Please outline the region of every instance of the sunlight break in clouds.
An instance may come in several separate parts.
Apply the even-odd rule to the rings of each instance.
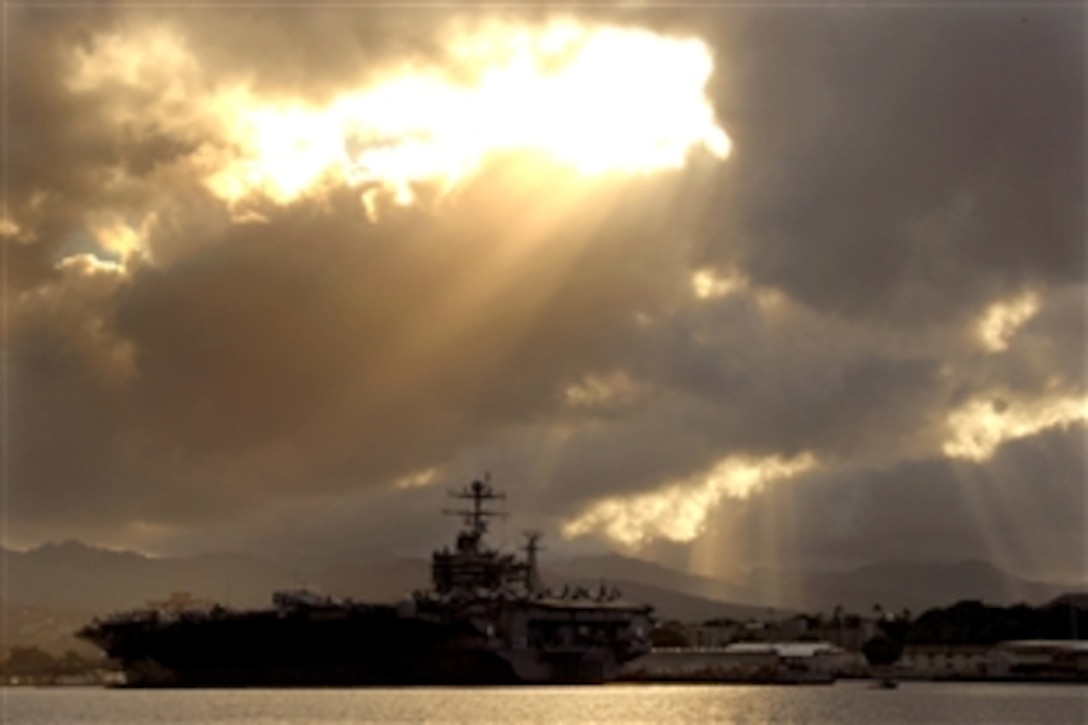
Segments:
[[[995,303],[988,307],[977,326],[977,333],[986,348],[992,352],[999,352],[1006,349],[1011,338],[1023,324],[1029,320],[1038,312],[1040,305],[1038,296],[1030,291],[1013,298]]]
[[[787,478],[814,467],[817,461],[809,454],[788,460],[775,457],[760,459],[733,457],[722,460],[707,473],[667,484],[655,491],[624,497],[613,497],[598,501],[577,517],[565,523],[561,533],[571,539],[597,530],[616,542],[634,548],[658,538],[684,542],[693,540],[703,532],[708,515],[723,497],[745,498],[770,481]]]
[[[946,422],[952,435],[942,448],[947,456],[985,462],[1006,441],[1029,436],[1051,426],[1066,426],[1088,420],[1088,399],[1076,396],[1053,396],[1031,401],[1008,402],[999,398],[974,399],[950,414]]]
[[[682,167],[691,148],[702,146],[721,159],[729,153],[730,140],[715,123],[713,110],[702,92],[713,67],[709,52],[702,42],[664,37],[646,31],[567,24],[538,28],[493,26],[487,31],[452,37],[448,49],[456,64],[466,70],[470,83],[454,83],[439,67],[390,77],[375,87],[347,92],[323,108],[255,101],[236,109],[231,136],[244,152],[211,179],[212,189],[231,201],[257,191],[281,202],[291,201],[327,175],[351,185],[387,191],[398,204],[414,201],[413,183],[436,183],[445,190],[466,178],[491,154],[518,151],[541,152],[587,176],[614,171],[636,173]],[[376,204],[373,191],[363,195],[372,215]]]
[[[104,212],[102,213],[90,213],[87,217],[87,227],[100,248],[110,255],[123,259],[133,254],[138,254],[143,251],[145,242],[158,218],[155,213],[148,213],[139,225],[133,226],[117,214]]]
[[[157,93],[155,104],[177,132],[192,135],[195,122],[206,127],[198,162],[205,170],[208,189],[231,205],[255,194],[285,205],[332,182],[360,188],[369,211],[376,212],[376,194],[401,205],[415,201],[413,185],[425,183],[446,191],[464,180],[491,155],[518,152],[543,155],[582,174],[643,173],[683,167],[691,150],[701,147],[720,159],[728,155],[731,141],[715,122],[713,109],[703,90],[714,67],[708,47],[698,39],[670,37],[639,29],[569,22],[539,26],[499,23],[447,33],[444,59],[430,66],[402,68],[365,87],[347,88],[327,104],[317,106],[300,98],[263,97],[246,85],[214,85],[181,38],[161,29],[102,39],[91,53],[80,52],[69,88],[80,93],[106,92],[121,87]],[[201,100],[180,111],[176,102],[190,94]],[[131,117],[138,109],[118,108],[119,119]],[[151,113],[146,96],[140,95],[140,113]]]

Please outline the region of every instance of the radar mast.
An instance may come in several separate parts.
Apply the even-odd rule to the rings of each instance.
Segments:
[[[491,476],[488,472],[482,480],[475,480],[469,485],[458,491],[450,491],[449,495],[454,498],[471,501],[471,509],[465,509],[443,510],[444,515],[461,516],[467,529],[479,539],[487,532],[490,518],[498,516],[506,516],[505,512],[498,511],[486,508],[486,502],[496,500],[505,500],[505,495],[495,491],[490,484]]]

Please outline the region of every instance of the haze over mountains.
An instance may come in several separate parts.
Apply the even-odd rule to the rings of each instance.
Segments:
[[[329,594],[363,600],[393,601],[427,585],[429,561],[419,558],[341,556],[307,564],[289,564],[246,554],[213,554],[184,558],[152,558],[136,553],[99,549],[71,541],[60,544],[48,544],[25,552],[5,551],[4,605],[97,613],[138,606],[178,591],[240,607],[266,606],[274,590],[302,586],[313,586]],[[1020,579],[981,561],[950,563],[882,562],[843,572],[753,572],[740,581],[727,581],[697,576],[634,558],[610,554],[546,562],[541,575],[552,589],[568,584],[595,587],[602,582],[619,587],[627,598],[654,604],[660,617],[694,621],[718,617],[743,618],[768,616],[768,610],[829,612],[838,604],[851,611],[868,612],[877,602],[886,609],[909,608],[915,612],[965,599],[977,599],[996,604],[1041,603],[1072,589],[1068,586]]]

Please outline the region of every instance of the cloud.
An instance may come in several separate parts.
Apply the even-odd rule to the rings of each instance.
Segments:
[[[563,528],[564,536],[573,538],[600,528],[617,542],[633,547],[657,538],[688,542],[702,534],[708,515],[724,497],[745,498],[756,492],[769,481],[790,477],[813,466],[812,457],[801,457],[793,461],[782,461],[774,458],[754,461],[726,459],[691,480],[668,483],[656,491],[625,499],[603,499],[579,517],[566,523]]]
[[[336,548],[367,545],[427,549],[444,489],[491,469],[524,521],[553,534],[579,534],[557,548],[683,541],[695,560],[829,563],[978,551],[1026,572],[1072,571],[1083,529],[1081,492],[1084,377],[1082,9],[679,9],[674,12],[478,12],[94,8],[66,14],[25,7],[12,10],[8,133],[10,194],[0,230],[8,250],[9,501],[13,542],[73,537],[158,550],[267,546],[282,540]],[[563,107],[544,70],[589,67],[577,104]],[[790,469],[757,485],[731,488],[735,475],[771,461]],[[494,89],[516,75],[534,92],[507,106]],[[628,64],[590,63],[604,48],[638,51]],[[494,42],[457,66],[453,41]],[[373,115],[375,98],[408,120],[395,130]],[[525,50],[554,34],[555,51]]]
[[[1024,402],[998,397],[987,400],[974,399],[950,414],[947,420],[953,434],[943,448],[948,456],[982,460],[989,458],[1004,441],[1032,435],[1038,431],[1057,426],[1067,427],[1088,420],[1088,399],[1073,397],[1049,396]]]
[[[716,44],[766,50],[733,53],[724,67],[730,84],[718,107],[739,149],[725,173],[736,180],[721,187],[721,204],[732,211],[707,241],[706,259],[739,261],[753,282],[784,288],[804,303],[839,314],[915,326],[967,312],[983,298],[1003,295],[1026,281],[1078,281],[1083,279],[1083,167],[1068,160],[1084,157],[1082,39],[1075,20],[1060,10],[1031,12],[1010,8],[934,8],[899,11],[830,12],[826,10],[748,14],[741,23],[707,24],[724,35]]]
[[[1027,292],[1007,301],[997,302],[990,306],[978,324],[978,334],[985,347],[992,351],[997,352],[1007,349],[1010,339],[1022,324],[1029,320],[1038,310],[1039,300],[1034,294]]]

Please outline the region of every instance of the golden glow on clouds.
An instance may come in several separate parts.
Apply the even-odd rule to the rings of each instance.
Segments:
[[[698,39],[669,37],[644,30],[568,22],[537,26],[498,22],[451,30],[444,37],[444,58],[429,66],[401,67],[318,105],[299,98],[264,96],[238,81],[217,82],[177,34],[158,26],[97,38],[88,51],[76,50],[68,88],[77,93],[111,93],[111,119],[154,118],[160,127],[201,144],[192,157],[213,193],[233,205],[253,195],[284,204],[308,194],[320,194],[326,182],[359,188],[368,211],[376,215],[381,203],[408,204],[415,200],[414,185],[428,184],[443,192],[463,181],[495,154],[525,153],[524,159],[542,155],[587,177],[607,173],[644,173],[683,167],[692,149],[701,148],[720,159],[728,155],[731,141],[717,124],[704,89],[714,66],[708,47]]]
[[[755,285],[744,275],[736,269],[721,271],[708,268],[696,270],[691,279],[691,289],[696,298],[702,301],[710,301],[744,293],[758,305],[761,312],[774,313],[782,310],[787,298],[775,288]]]
[[[0,238],[14,238],[19,234],[20,228],[12,219],[6,216],[2,216],[0,219]]]
[[[690,149],[700,146],[722,159],[729,153],[729,139],[717,125],[703,90],[713,65],[708,51],[702,42],[662,37],[645,31],[586,27],[566,23],[542,29],[493,29],[490,35],[471,34],[451,41],[451,54],[473,80],[458,84],[436,68],[395,76],[373,87],[345,93],[326,106],[243,104],[232,118],[232,137],[243,153],[210,180],[213,190],[231,201],[257,191],[283,203],[292,200],[324,178],[387,192],[394,204],[413,202],[412,184],[435,183],[446,190],[466,178],[492,154],[524,151],[540,153],[585,175],[615,172],[639,173],[683,167]],[[372,214],[377,210],[373,190],[363,197]]]
[[[102,249],[123,258],[142,252],[151,227],[157,218],[154,214],[148,214],[138,227],[133,227],[118,215],[107,213],[91,214],[88,224],[91,235]]]
[[[1032,400],[1010,400],[1003,396],[976,398],[951,413],[946,420],[951,436],[942,448],[947,456],[980,461],[988,460],[1004,442],[1028,436],[1055,425],[1067,426],[1088,420],[1088,398],[1069,395],[1065,396],[1055,395]]]
[[[712,299],[722,297],[739,291],[747,287],[747,280],[738,273],[731,273],[725,276],[720,275],[709,269],[700,269],[692,276],[692,289],[698,299]]]
[[[644,387],[624,372],[620,371],[609,375],[589,375],[576,384],[568,386],[564,391],[565,402],[570,406],[582,408],[594,408],[633,402],[640,395],[644,392]]]
[[[703,533],[708,515],[724,497],[744,498],[770,481],[788,478],[816,466],[813,456],[804,455],[793,459],[774,457],[759,459],[732,457],[724,459],[707,472],[691,478],[668,483],[653,492],[607,498],[595,503],[580,515],[564,524],[562,532],[567,539],[598,531],[616,542],[629,547],[636,547],[658,538],[684,542],[691,541]]]
[[[397,489],[404,489],[421,488],[431,485],[436,480],[438,473],[438,468],[428,468],[401,477],[394,481],[393,487]]]
[[[993,352],[998,352],[1006,349],[1011,338],[1023,324],[1032,318],[1039,311],[1040,303],[1037,295],[1029,291],[1016,297],[995,303],[988,308],[977,325],[977,334],[986,348]]]
[[[80,277],[93,277],[99,275],[125,275],[125,269],[122,265],[116,262],[101,259],[91,254],[70,255],[57,263],[56,270]]]
[[[200,66],[187,48],[182,38],[165,26],[146,26],[117,33],[96,36],[92,44],[78,47],[74,52],[75,66],[68,80],[68,88],[78,92],[93,91],[107,86],[120,87],[146,87],[152,78],[161,82],[172,78],[179,79],[198,70]]]

